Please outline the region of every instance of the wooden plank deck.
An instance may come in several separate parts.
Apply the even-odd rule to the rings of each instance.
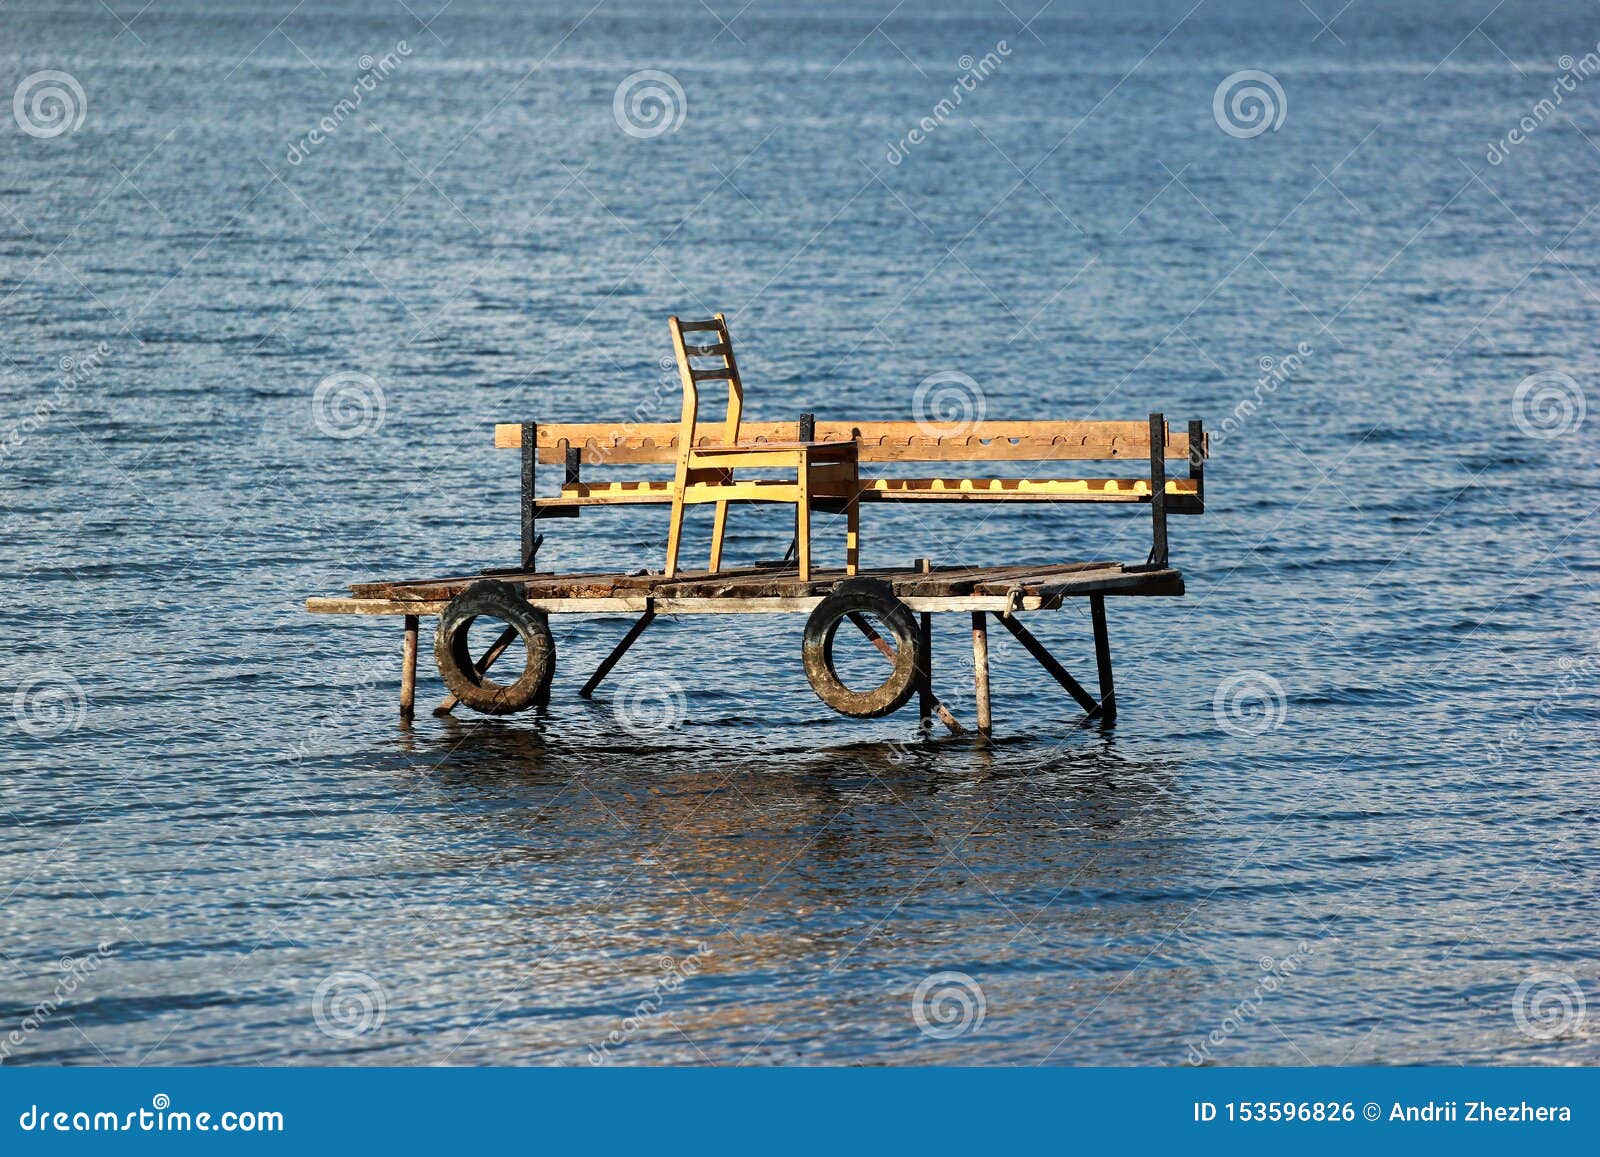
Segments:
[[[308,598],[306,610],[319,613],[368,614],[434,614],[475,580],[490,577],[521,588],[531,604],[552,613],[611,613],[643,610],[649,605],[662,614],[809,612],[846,573],[842,570],[815,571],[810,581],[801,581],[796,568],[752,567],[710,573],[681,571],[671,580],[659,574],[608,572],[561,574],[545,572],[490,571],[479,574],[350,584],[350,596]],[[1113,561],[979,567],[863,568],[860,575],[883,580],[914,611],[1054,610],[1068,598],[1092,595],[1177,596],[1185,592],[1181,573],[1173,568],[1132,569]]]

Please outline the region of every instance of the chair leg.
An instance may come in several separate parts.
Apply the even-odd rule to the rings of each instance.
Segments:
[[[715,504],[714,522],[709,561],[709,569],[713,574],[720,569],[724,542],[728,505],[726,501],[720,501]],[[724,471],[719,481],[730,485],[733,480],[733,471]]]
[[[684,504],[681,486],[673,499],[670,519],[665,572],[665,577],[671,578],[676,575],[677,565],[684,513]]]
[[[803,457],[798,467],[797,526],[797,546],[799,577],[802,582],[810,581],[811,576],[810,555],[810,465]]]

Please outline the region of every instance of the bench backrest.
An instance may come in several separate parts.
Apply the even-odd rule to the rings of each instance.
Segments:
[[[942,431],[938,426],[910,421],[871,421],[853,422],[817,420],[814,437],[821,441],[857,440],[860,462],[924,461],[979,462],[987,461],[1114,460],[1150,461],[1153,429],[1148,421],[988,421]],[[680,431],[678,423],[556,423],[535,425],[535,446],[540,463],[566,463],[569,449],[578,451],[585,465],[674,463],[678,460]],[[798,422],[740,422],[736,434],[745,441],[786,441],[797,437]],[[1163,423],[1164,459],[1183,459],[1191,457],[1191,436]],[[501,423],[494,428],[496,448],[521,448],[523,425]],[[713,445],[723,440],[723,431],[696,431],[696,445]],[[1206,458],[1208,438],[1200,433],[1197,458]]]

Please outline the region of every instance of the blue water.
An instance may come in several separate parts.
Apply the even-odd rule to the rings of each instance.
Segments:
[[[433,1],[12,3],[0,10],[0,98],[50,69],[67,111],[0,108],[0,499],[8,645],[0,666],[0,1050],[7,1063],[1466,1063],[1567,1064],[1599,1060],[1596,579],[1598,405],[1600,75],[1579,76],[1553,111],[1534,109],[1600,39],[1592,4],[1366,3],[870,4],[601,2],[592,8]],[[491,445],[495,421],[676,417],[665,317],[729,314],[756,417],[906,417],[929,375],[968,374],[990,418],[1204,418],[1215,433],[1206,516],[1172,523],[1188,597],[1110,603],[1121,715],[1112,730],[1079,729],[1073,705],[1006,635],[994,637],[997,745],[915,742],[911,713],[860,723],[828,712],[803,681],[797,619],[659,622],[592,703],[574,693],[627,620],[557,618],[558,686],[547,716],[395,723],[399,624],[306,615],[302,600],[358,579],[453,573],[515,562],[517,458]],[[863,520],[867,564],[1142,559],[1149,522],[1124,510],[878,508]],[[661,565],[666,516],[648,509],[553,523],[540,561],[563,570]],[[1242,69],[1268,72],[1282,92],[1276,129],[1213,116],[1217,86]],[[970,722],[965,621],[936,620],[936,680]],[[776,557],[789,540],[782,511],[736,511],[729,561]],[[1038,618],[1037,631],[1081,677],[1093,673],[1086,615]],[[667,73],[667,126],[613,111],[625,77]],[[938,108],[988,53],[996,62],[950,112]],[[341,112],[366,68],[386,73]],[[421,703],[442,692],[425,664]]]

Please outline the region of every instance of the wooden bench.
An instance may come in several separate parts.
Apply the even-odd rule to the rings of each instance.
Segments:
[[[1159,412],[1142,421],[991,421],[945,432],[933,425],[909,421],[842,421],[740,422],[739,444],[855,443],[857,461],[863,472],[867,463],[1131,462],[1144,468],[1135,476],[1005,477],[962,470],[958,474],[911,478],[861,476],[851,495],[841,483],[818,496],[818,509],[844,510],[875,502],[949,502],[1004,503],[1061,502],[1143,504],[1151,507],[1152,547],[1146,564],[1159,567],[1167,565],[1167,514],[1202,514],[1208,439],[1199,420],[1189,422],[1185,432],[1172,431]],[[538,542],[537,523],[546,518],[576,516],[588,506],[674,503],[673,480],[583,480],[583,467],[675,465],[682,461],[677,423],[534,423],[496,425],[495,446],[522,450],[522,564],[531,571]],[[558,495],[538,497],[534,488],[538,463],[562,465],[565,474]],[[1186,476],[1168,477],[1167,462],[1187,459]],[[793,488],[793,483],[749,482],[753,500],[764,486]],[[708,433],[696,441],[710,447],[722,441],[718,433]]]

